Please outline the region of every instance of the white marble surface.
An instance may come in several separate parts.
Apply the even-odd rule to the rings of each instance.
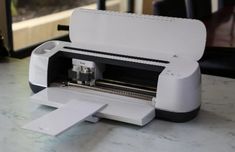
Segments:
[[[145,127],[139,127],[122,123],[106,120],[102,120],[96,124],[84,123],[76,125],[64,133],[56,137],[52,137],[45,135],[21,129],[21,126],[34,119],[52,110],[48,107],[40,106],[30,103],[28,97],[32,94],[28,84],[28,65],[29,59],[17,60],[16,59],[4,60],[0,59],[0,152],[125,152],[157,152],[168,152],[172,151],[177,152],[208,152],[212,151],[221,152],[235,152],[235,80],[226,78],[202,75],[202,103],[201,110],[198,117],[191,121],[186,123],[175,123],[158,120],[153,121]]]

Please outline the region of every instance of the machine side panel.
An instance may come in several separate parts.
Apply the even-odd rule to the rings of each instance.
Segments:
[[[200,107],[201,97],[201,75],[199,66],[197,62],[187,62],[187,60],[183,61],[178,60],[180,61],[173,61],[171,65],[168,67],[160,74],[157,89],[158,87],[158,89],[156,97],[156,109],[172,112],[180,113],[189,112],[196,109]]]

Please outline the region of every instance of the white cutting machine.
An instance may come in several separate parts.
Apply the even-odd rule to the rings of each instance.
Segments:
[[[143,126],[155,118],[178,122],[182,122],[190,120],[196,116],[200,108],[201,89],[201,75],[199,65],[197,61],[202,57],[204,50],[206,38],[206,30],[204,26],[200,21],[187,19],[154,16],[138,15],[122,13],[81,9],[76,9],[71,17],[69,35],[72,42],[52,41],[46,42],[35,49],[32,53],[30,62],[29,81],[31,88],[36,94],[31,97],[32,102],[57,108],[58,109],[24,126],[24,128],[52,135],[57,135],[71,126],[82,121],[97,121],[101,118],[105,118],[137,125]]]

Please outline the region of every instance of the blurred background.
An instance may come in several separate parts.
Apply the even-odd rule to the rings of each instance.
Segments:
[[[55,39],[69,41],[68,34],[69,27],[67,27],[69,23],[69,18],[74,8],[81,7],[89,9],[111,10],[113,11],[133,13],[165,16],[185,18],[196,19],[201,20],[205,25],[207,29],[207,42],[204,57],[200,60],[200,64],[202,72],[208,74],[230,77],[235,78],[235,45],[234,32],[235,10],[234,8],[235,0],[65,0],[0,0],[0,43],[1,41],[0,55],[7,55],[4,51],[12,57],[21,58],[29,56],[32,50],[38,45],[48,40]],[[58,26],[59,25],[66,25],[64,26]]]

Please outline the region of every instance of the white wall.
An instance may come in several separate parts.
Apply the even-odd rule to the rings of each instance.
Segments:
[[[211,0],[212,2],[212,12],[216,12],[218,9],[218,0]]]

